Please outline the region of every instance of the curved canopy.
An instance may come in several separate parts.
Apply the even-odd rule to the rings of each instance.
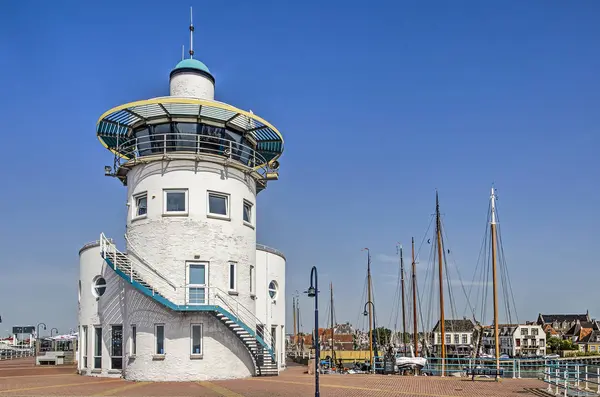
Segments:
[[[131,137],[132,128],[146,124],[185,119],[190,121],[215,123],[251,136],[257,141],[256,150],[269,162],[278,158],[283,151],[283,138],[280,132],[272,125],[265,120],[253,114],[224,103],[193,98],[169,97],[162,97],[153,99],[133,102],[118,106],[104,113],[97,122],[96,131],[98,138],[103,145],[112,152],[121,157],[127,159],[127,155],[120,150],[120,145]]]

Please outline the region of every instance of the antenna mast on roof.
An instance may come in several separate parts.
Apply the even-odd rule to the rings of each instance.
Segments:
[[[190,34],[190,48],[189,52],[190,56],[190,59],[192,59],[194,54],[193,45],[193,35],[194,29],[193,22],[192,7],[190,7],[190,28],[189,26]]]
[[[183,62],[184,58],[184,53],[185,53],[184,49],[184,45],[182,45],[182,57],[181,59]]]

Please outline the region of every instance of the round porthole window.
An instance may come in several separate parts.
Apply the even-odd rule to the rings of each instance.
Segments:
[[[99,297],[103,295],[105,293],[106,287],[106,282],[104,278],[100,276],[96,276],[93,281],[92,286],[92,292],[95,297]]]
[[[277,295],[278,287],[276,281],[272,280],[269,284],[268,288],[268,292],[271,299],[275,299]]]

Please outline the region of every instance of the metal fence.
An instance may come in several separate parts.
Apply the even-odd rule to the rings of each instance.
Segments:
[[[11,360],[29,357],[33,357],[35,354],[35,350],[32,346],[32,348],[24,348],[8,349],[4,349],[0,348],[0,360]]]
[[[546,391],[551,394],[559,396],[580,397],[596,396],[600,395],[600,366],[596,365],[556,361],[548,364],[545,368],[544,382],[548,385]]]

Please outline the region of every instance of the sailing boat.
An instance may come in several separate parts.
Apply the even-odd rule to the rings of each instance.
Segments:
[[[395,364],[399,371],[408,370],[421,369],[426,365],[427,361],[425,357],[417,357],[415,352],[418,348],[417,333],[417,322],[416,309],[417,305],[416,296],[416,277],[414,255],[414,237],[412,240],[412,270],[413,290],[414,336],[415,347],[409,344],[410,350],[410,356],[407,355],[405,338],[406,334],[405,292],[404,273],[403,251],[401,246],[399,247],[400,261],[400,275],[402,311],[402,337],[401,344],[403,351],[395,353]]]

